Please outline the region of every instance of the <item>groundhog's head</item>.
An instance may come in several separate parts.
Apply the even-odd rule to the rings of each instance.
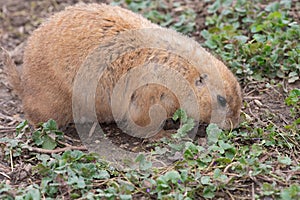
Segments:
[[[215,123],[221,128],[228,129],[236,128],[238,126],[242,102],[241,90],[237,80],[228,68],[221,62],[210,55],[205,66],[196,66],[181,56],[166,52],[162,50],[143,50],[143,54],[149,63],[157,63],[153,66],[141,67],[143,73],[138,73],[134,75],[134,82],[139,83],[141,86],[134,91],[131,96],[129,109],[131,117],[136,124],[143,127],[148,126],[151,122],[151,118],[164,118],[161,116],[165,111],[166,117],[172,117],[173,113],[179,108],[186,110],[187,114],[200,122],[208,124]],[[150,109],[154,105],[160,105],[162,109],[153,110],[151,115]],[[146,82],[145,86],[140,82]],[[136,67],[131,70],[137,70]]]
[[[219,60],[207,52],[197,43],[170,30],[162,29],[151,29],[151,31],[140,30],[139,32],[134,32],[134,40],[142,46],[146,46],[148,48],[137,50],[138,54],[133,57],[143,60],[142,64],[154,63],[152,73],[156,75],[167,84],[159,84],[161,88],[146,89],[150,85],[140,88],[141,91],[135,93],[130,109],[131,113],[140,113],[138,114],[133,114],[133,120],[137,116],[135,121],[141,121],[140,125],[144,125],[150,123],[146,118],[140,119],[140,116],[149,116],[149,107],[154,104],[159,104],[164,107],[168,116],[172,116],[176,109],[181,108],[186,109],[188,114],[195,119],[205,123],[216,123],[220,128],[227,129],[238,127],[242,103],[242,98],[241,89],[237,80],[230,70]],[[140,104],[139,95],[143,99]],[[174,70],[177,73],[170,73]],[[165,71],[160,69],[165,67]],[[141,95],[144,91],[145,96]],[[144,44],[146,40],[148,45]],[[196,103],[192,99],[196,99]],[[147,113],[144,112],[146,108]]]
[[[242,98],[241,89],[239,84],[236,79],[233,75],[227,68],[224,64],[216,60],[216,68],[214,68],[215,72],[204,72],[199,75],[199,77],[196,77],[194,83],[196,87],[196,94],[198,95],[200,114],[200,118],[203,122],[208,123],[215,123],[221,128],[226,129],[230,129],[238,127],[240,115],[242,103]]]

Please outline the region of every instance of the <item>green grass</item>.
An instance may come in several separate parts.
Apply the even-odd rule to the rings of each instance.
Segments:
[[[158,24],[165,27],[169,27],[177,31],[187,34],[193,32],[195,29],[195,24],[196,14],[193,9],[178,9],[181,11],[175,12],[171,12],[181,7],[181,2],[174,2],[171,8],[167,5],[165,1],[161,0],[151,1],[153,0],[120,0],[112,3],[112,5],[121,5],[119,4],[125,5],[132,11],[140,13],[154,23]]]
[[[230,0],[216,0],[209,10],[212,15],[207,18],[206,22],[209,28],[202,31],[202,35],[206,40],[204,45],[220,56],[223,61],[227,63],[238,76],[242,78],[254,78],[258,80],[267,77],[272,78],[277,77],[286,79],[291,83],[299,80],[300,66],[300,26],[293,19],[288,16],[288,11],[291,7],[291,1],[272,2],[264,10],[260,10],[259,4],[262,2],[258,0],[251,1],[239,0],[234,3]]]

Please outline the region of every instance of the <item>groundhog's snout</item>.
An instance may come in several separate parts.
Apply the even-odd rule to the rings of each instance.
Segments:
[[[216,123],[220,125],[218,126],[223,129],[230,130],[237,127],[239,125],[240,119],[240,115],[242,99],[240,98],[233,98],[229,96],[228,95],[227,100],[225,96],[217,95],[218,110],[217,112],[220,117],[220,121]]]
[[[241,90],[239,85],[232,73],[228,69],[223,63],[219,62],[215,62],[218,67],[213,70],[215,71],[207,71],[199,75],[195,75],[195,79],[194,84],[196,88],[196,92],[199,96],[200,118],[204,123],[208,124],[213,123],[217,124],[220,128],[228,130],[232,129],[237,127],[239,123],[241,107],[242,103]]]

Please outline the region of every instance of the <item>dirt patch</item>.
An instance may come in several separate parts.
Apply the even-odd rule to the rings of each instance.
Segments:
[[[274,123],[277,127],[282,129],[285,126],[291,123],[293,119],[290,116],[290,109],[284,103],[284,101],[287,96],[288,91],[294,88],[299,88],[299,81],[294,84],[287,84],[286,82],[277,80],[277,85],[271,85],[267,82],[250,82],[244,86],[244,107],[243,109],[246,114],[251,117],[251,120],[255,128],[256,127],[265,127],[270,123]]]

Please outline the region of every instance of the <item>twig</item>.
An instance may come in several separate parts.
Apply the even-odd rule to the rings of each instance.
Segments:
[[[50,154],[55,153],[59,153],[69,150],[80,150],[87,151],[87,148],[84,146],[66,146],[68,147],[60,148],[52,150],[45,149],[33,147],[24,147],[30,151],[32,151],[40,153]]]
[[[227,190],[226,191],[226,192],[231,199],[232,200],[234,200],[235,199],[231,193]]]
[[[64,139],[65,138],[72,141],[76,142],[81,143],[81,140],[75,139],[70,137],[66,135],[64,135]]]
[[[12,130],[10,129],[14,130],[17,128],[14,127],[2,127],[1,126],[0,131],[3,130]]]
[[[285,180],[279,180],[280,178],[283,179],[282,178],[272,173],[268,174],[272,177],[276,179],[275,181],[279,184],[285,186],[289,185],[288,183],[282,182]],[[264,181],[262,182],[266,182],[273,183],[274,181],[274,180],[264,175],[258,175],[257,177],[262,180]]]
[[[0,174],[8,179],[11,179],[11,177],[9,177],[6,173],[2,172],[0,172]]]
[[[213,159],[209,165],[205,170],[204,173],[205,171],[205,173],[209,171],[212,166],[214,165],[215,161],[215,159]]]
[[[246,96],[242,98],[245,100],[249,100],[258,99],[262,99],[262,97],[260,96]]]
[[[13,158],[12,154],[13,156],[12,150],[11,148],[10,152],[10,156],[11,166],[11,171],[15,170],[14,169],[13,164],[13,160],[12,156]]]
[[[225,168],[223,172],[226,173],[230,167],[232,167],[234,165],[239,164],[237,162],[233,162],[231,163],[225,167]]]
[[[69,144],[58,140],[57,143],[58,143],[65,146],[66,147],[68,147],[73,146]]]
[[[103,185],[109,182],[111,182],[115,180],[116,180],[118,179],[114,177],[109,179],[103,180],[96,180],[93,182],[93,186],[95,187],[99,187],[98,188]]]
[[[252,90],[247,93],[246,94],[244,90],[245,97],[244,95],[243,99],[244,98],[248,96],[252,93],[256,91],[254,88],[253,90]]]
[[[255,190],[254,183],[252,183],[252,200],[255,200]]]
[[[0,133],[4,133],[15,132],[15,129],[8,129],[4,130],[0,130]]]

